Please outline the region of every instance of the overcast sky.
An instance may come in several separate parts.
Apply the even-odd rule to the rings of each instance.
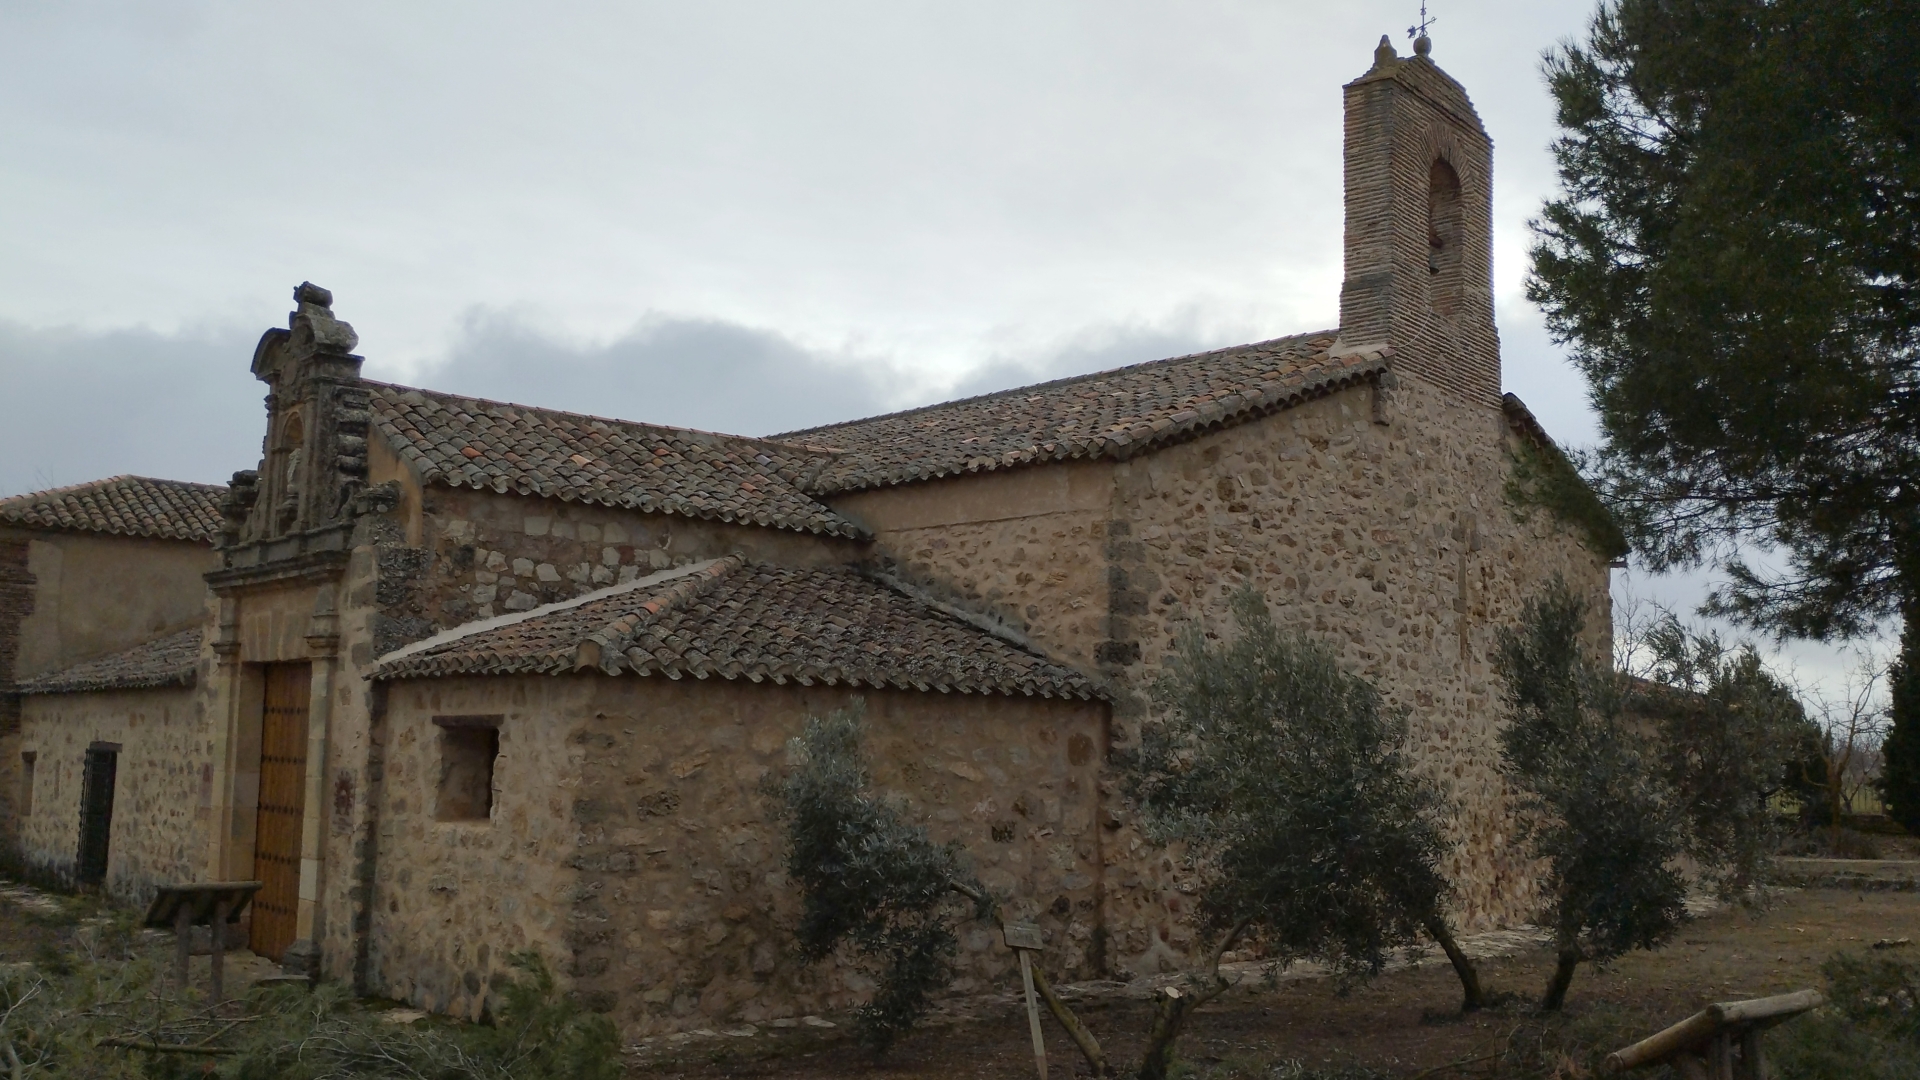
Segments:
[[[1124,0],[517,3],[0,0],[0,495],[128,472],[219,482],[258,458],[262,388],[246,374],[253,341],[286,318],[292,286],[307,278],[334,290],[336,313],[358,329],[368,376],[631,418],[759,435],[1054,376],[1335,325],[1341,266],[1341,85],[1365,70],[1382,32],[1405,54],[1418,3],[1372,0]],[[1593,0],[1437,0],[1433,58],[1466,85],[1495,141],[1495,273],[1506,382],[1569,445],[1594,437],[1583,389],[1522,296],[1528,219],[1552,190],[1552,112],[1539,72],[1540,51],[1582,30]],[[1686,606],[1698,585],[1641,579],[1636,591]]]

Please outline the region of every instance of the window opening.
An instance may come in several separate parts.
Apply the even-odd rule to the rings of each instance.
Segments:
[[[499,747],[499,716],[451,716],[435,718],[434,723],[441,728],[440,743],[441,756],[435,813],[438,821],[489,821],[493,800],[494,776]]]
[[[24,819],[32,814],[37,753],[32,751],[22,752],[21,790],[19,795],[20,817]]]
[[[1428,267],[1430,274],[1430,305],[1435,312],[1447,317],[1453,317],[1459,298],[1462,262],[1463,204],[1460,181],[1454,169],[1444,160],[1435,160],[1430,167],[1427,213],[1429,232]]]

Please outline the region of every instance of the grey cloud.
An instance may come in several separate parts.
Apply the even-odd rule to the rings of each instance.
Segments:
[[[967,374],[947,397],[966,397],[1029,384],[1243,343],[1251,339],[1217,340],[1185,323],[1168,327],[1134,326],[1101,327],[1084,330],[1049,352],[1031,358],[998,357]]]
[[[810,350],[775,332],[714,319],[651,317],[611,344],[569,344],[504,314],[471,313],[442,361],[413,376],[386,370],[371,349],[366,375],[473,395],[622,418],[742,434],[766,434],[844,420],[1212,347],[1188,329],[1094,328],[1028,358],[996,357],[951,387],[909,381],[899,367],[883,359]],[[263,388],[247,372],[255,333],[230,329],[168,335],[137,328],[103,332],[33,329],[0,323],[0,496],[127,473],[218,483],[259,460]]]
[[[889,365],[871,358],[827,354],[805,348],[777,333],[714,319],[651,317],[611,344],[577,345],[558,340],[506,315],[482,311],[471,313],[446,358],[421,375],[422,382],[436,389],[612,417],[741,434],[766,434],[886,411],[898,397],[903,380]]]
[[[773,331],[712,319],[652,317],[610,344],[581,346],[560,341],[504,314],[472,313],[452,350],[421,379],[437,389],[609,416],[734,433],[760,435],[815,426],[1235,343],[1206,341],[1193,329],[1126,326],[1092,328],[1028,357],[995,356],[950,386],[911,381],[898,367],[882,359],[810,350]]]
[[[0,470],[0,496],[128,473],[207,482],[224,482],[234,470],[254,466],[260,454],[262,387],[247,373],[255,336],[244,332],[215,330],[167,336],[138,328],[100,333],[33,329],[0,320]]]

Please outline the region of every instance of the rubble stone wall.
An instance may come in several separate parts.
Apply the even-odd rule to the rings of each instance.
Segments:
[[[389,689],[370,900],[370,933],[366,975],[370,989],[435,1011],[476,1018],[495,979],[509,973],[513,952],[534,949],[558,973],[566,970],[563,942],[575,873],[570,863],[576,831],[570,816],[586,751],[571,735],[592,698],[591,680],[530,677],[492,680],[428,680],[396,684]],[[435,803],[440,776],[442,731],[434,717],[499,715],[499,751],[495,766],[491,815],[486,821],[437,821]]]
[[[376,441],[374,480],[399,479],[403,498],[392,518],[400,528],[379,546],[376,655],[455,626],[562,600],[669,568],[738,552],[756,560],[800,567],[854,561],[865,549],[862,543],[800,532],[487,491],[418,485],[404,466]]]
[[[876,550],[905,577],[974,610],[991,614],[1055,658],[1088,670],[1099,664],[1108,623],[1105,553],[1113,489],[1113,465],[1105,462],[1079,462],[935,480],[834,497],[834,508],[873,530]]]
[[[204,879],[213,782],[208,727],[200,715],[191,687],[105,692],[26,696],[15,757],[26,751],[35,754],[31,811],[20,823],[20,852],[30,864],[66,877],[73,875],[78,852],[81,798],[86,750],[97,741],[119,745],[105,887],[111,897],[144,905],[156,885]]]
[[[760,784],[786,764],[786,744],[808,717],[864,700],[877,784],[901,797],[937,840],[961,840],[983,882],[1011,899],[1009,915],[1038,921],[1049,933],[1050,959],[1065,977],[1088,977],[1099,968],[1101,835],[1096,781],[1105,756],[1105,707],[1099,703],[584,675],[560,677],[453,678],[394,685],[387,706],[389,735],[374,911],[376,991],[471,1015],[510,948],[538,947],[592,1006],[611,1012],[629,1038],[729,1021],[752,1022],[846,1007],[863,1000],[873,985],[860,971],[833,962],[808,968],[791,953],[798,899],[783,875],[780,831]],[[500,753],[492,822],[479,824],[431,821],[435,715],[500,715]],[[958,990],[977,989],[1011,971],[995,930],[971,924],[963,929]]]
[[[1116,689],[1115,739],[1126,741],[1150,708],[1150,688],[1182,628],[1195,619],[1214,632],[1227,627],[1230,594],[1248,584],[1264,594],[1279,621],[1337,646],[1352,669],[1376,680],[1393,703],[1407,708],[1422,762],[1449,785],[1460,806],[1453,833],[1462,842],[1447,865],[1462,922],[1476,928],[1523,920],[1533,913],[1532,874],[1516,848],[1494,742],[1502,706],[1489,659],[1496,635],[1557,572],[1592,599],[1595,655],[1606,655],[1610,610],[1606,558],[1588,549],[1577,532],[1539,511],[1512,506],[1505,495],[1514,435],[1500,410],[1403,375],[1385,392],[1363,385],[1124,462],[1044,466],[875,490],[837,499],[836,506],[875,528],[878,548],[912,576],[999,614],[1046,652],[1101,672]],[[1154,971],[1179,963],[1191,939],[1173,866],[1127,826],[1107,846],[1112,957],[1117,971]]]
[[[19,749],[20,697],[11,692],[15,662],[19,651],[21,624],[33,609],[33,577],[28,569],[28,541],[24,538],[0,533],[0,845],[17,842],[20,822],[16,803],[22,784],[22,763]]]
[[[1460,921],[1474,930],[1524,919],[1532,914],[1534,876],[1517,846],[1495,742],[1504,707],[1490,660],[1498,629],[1515,624],[1524,605],[1557,573],[1592,600],[1594,649],[1605,657],[1609,632],[1608,559],[1589,550],[1576,531],[1542,513],[1512,506],[1504,495],[1513,435],[1500,412],[1403,376],[1376,413],[1373,388],[1356,388],[1124,464],[1116,472],[1116,509],[1107,572],[1116,585],[1112,637],[1138,646],[1140,660],[1121,675],[1135,709],[1150,709],[1146,690],[1183,629],[1196,620],[1211,633],[1229,628],[1229,596],[1248,585],[1265,596],[1278,623],[1335,646],[1350,669],[1376,682],[1392,705],[1407,708],[1419,762],[1450,788],[1458,811],[1451,832],[1460,843],[1446,864]],[[1113,915],[1118,953],[1124,957],[1150,950],[1163,904]]]

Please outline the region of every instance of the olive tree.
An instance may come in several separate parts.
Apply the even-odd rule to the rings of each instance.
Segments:
[[[1595,661],[1583,639],[1588,605],[1557,577],[1540,597],[1527,603],[1519,626],[1500,631],[1495,661],[1510,714],[1499,740],[1503,769],[1517,793],[1524,837],[1542,864],[1546,887],[1544,921],[1554,933],[1558,961],[1542,999],[1542,1009],[1559,1010],[1579,962],[1607,962],[1635,948],[1652,948],[1671,938],[1684,918],[1684,882],[1676,864],[1685,844],[1685,821],[1675,790],[1639,750],[1650,739],[1626,718],[1622,683],[1610,666]]]
[[[1767,668],[1752,645],[1727,646],[1716,633],[1693,631],[1668,611],[1637,635],[1636,664],[1624,671],[1628,714],[1648,720],[1660,751],[1658,767],[1682,817],[1685,848],[1724,899],[1752,896],[1762,884],[1780,838],[1779,817],[1769,806],[1771,797],[1788,789],[1811,736],[1820,732],[1793,691]]]
[[[1250,934],[1278,961],[1320,959],[1346,979],[1378,974],[1391,951],[1430,938],[1445,950],[1463,986],[1465,1010],[1482,1005],[1476,971],[1451,934],[1444,915],[1448,886],[1438,867],[1449,847],[1441,826],[1451,809],[1444,790],[1410,766],[1406,711],[1389,706],[1370,682],[1343,669],[1332,647],[1277,627],[1261,595],[1246,588],[1231,598],[1232,635],[1212,642],[1197,627],[1186,632],[1157,687],[1161,716],[1146,724],[1128,786],[1150,840],[1180,845],[1200,887],[1199,919],[1222,947]]]
[[[985,894],[972,884],[958,843],[935,844],[923,827],[910,823],[901,804],[875,792],[863,748],[863,721],[858,708],[808,720],[802,733],[788,744],[793,768],[772,784],[776,809],[786,824],[788,877],[799,887],[803,907],[796,935],[800,955],[811,963],[825,959],[846,945],[859,963],[876,972],[877,990],[856,1012],[856,1030],[862,1042],[877,1053],[884,1052],[926,1012],[933,992],[951,982],[957,943],[954,926],[968,915],[956,884],[976,898]]]

